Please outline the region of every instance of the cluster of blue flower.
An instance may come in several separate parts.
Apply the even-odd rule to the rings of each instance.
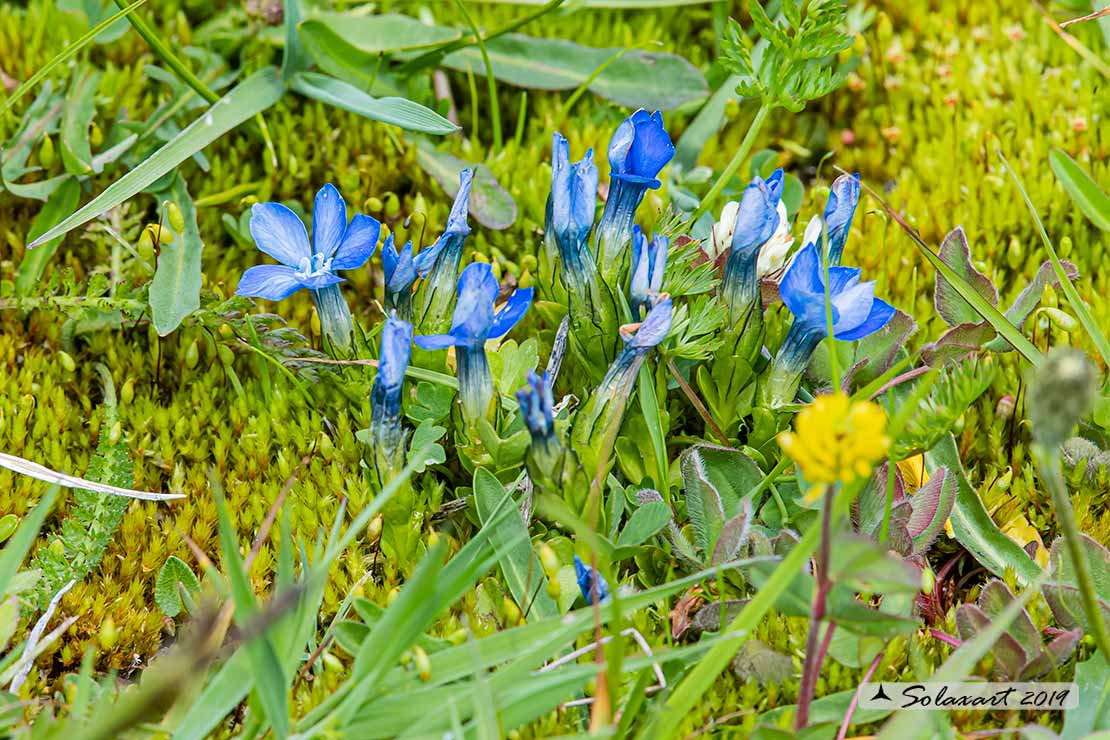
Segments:
[[[662,235],[647,236],[634,221],[647,190],[660,187],[658,175],[675,151],[660,114],[639,110],[620,124],[608,147],[611,181],[603,212],[595,227],[598,174],[591,149],[577,162],[570,161],[568,140],[556,132],[553,139],[551,192],[548,200],[544,249],[565,294],[573,349],[585,374],[608,367],[576,418],[570,440],[584,466],[596,445],[598,429],[615,431],[643,359],[671,332],[673,302],[663,289],[670,240]],[[524,317],[533,300],[533,288],[518,289],[497,309],[500,286],[489,264],[477,261],[459,270],[469,229],[467,214],[473,171],[464,169],[445,231],[432,245],[415,254],[411,241],[398,250],[390,234],[383,245],[386,320],[382,330],[378,372],[373,385],[371,435],[378,457],[404,461],[400,395],[413,343],[426,350],[455,348],[461,410],[467,425],[492,416],[497,404],[484,344],[507,333]],[[834,181],[823,216],[810,222],[801,248],[783,270],[778,290],[795,319],[762,384],[762,401],[770,407],[793,401],[801,375],[818,343],[831,331],[838,339],[855,341],[883,328],[894,314],[894,308],[874,296],[874,283],[860,281],[860,270],[838,265],[861,193],[858,177],[845,175]],[[253,205],[249,227],[259,249],[282,263],[247,269],[237,293],[279,301],[304,287],[312,292],[325,336],[337,350],[350,352],[353,334],[352,316],[339,290],[339,271],[359,268],[371,258],[380,237],[381,223],[359,213],[348,223],[344,200],[330,183],[316,194],[311,245],[302,220],[279,202]],[[728,204],[712,235],[728,252],[718,295],[728,313],[730,331],[740,334],[762,324],[761,280],[773,263],[785,263],[791,239],[782,200],[784,177],[781,169],[765,179],[755,176],[738,202]],[[517,396],[521,417],[533,438],[529,467],[538,478],[563,463],[563,444],[555,432],[551,378],[533,373]],[[631,317],[636,323],[620,326],[619,316]]]

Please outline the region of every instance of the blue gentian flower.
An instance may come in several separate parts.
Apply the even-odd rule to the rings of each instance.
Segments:
[[[570,292],[579,297],[585,295],[588,283],[596,272],[596,263],[587,243],[596,210],[596,195],[598,183],[598,170],[593,161],[593,151],[589,149],[581,160],[571,163],[569,159],[569,144],[561,134],[555,133],[553,137],[552,160],[552,182],[548,205],[547,231],[557,248],[562,266],[563,278]]]
[[[529,371],[525,387],[517,391],[516,395],[520,413],[531,438],[527,461],[533,481],[543,484],[549,484],[558,479],[560,466],[563,458],[563,450],[555,430],[553,400],[550,377],[546,371],[540,376],[533,371]]]
[[[401,405],[404,376],[409,364],[413,334],[413,324],[400,319],[394,311],[385,321],[382,329],[378,369],[371,392],[371,437],[377,459],[384,461],[395,473],[398,463],[403,465],[403,448],[404,436],[401,425]]]
[[[382,259],[384,270],[385,294],[384,306],[387,314],[394,310],[403,321],[412,321],[412,287],[417,277],[411,239],[399,252],[395,246],[394,237],[392,233],[387,236],[382,248]]]
[[[760,300],[758,261],[760,251],[776,232],[780,217],[778,208],[783,188],[783,170],[777,169],[766,181],[757,175],[745,190],[737,212],[730,251],[727,259],[721,286],[721,293],[729,307],[730,323],[734,325],[745,319]]]
[[[279,261],[280,265],[259,265],[250,268],[242,275],[236,293],[245,296],[280,300],[305,287],[312,291],[324,333],[337,348],[348,350],[354,329],[351,314],[337,284],[344,280],[336,272],[361,267],[374,253],[380,232],[380,223],[371,217],[358,213],[348,224],[345,201],[335,187],[328,183],[316,193],[313,215],[311,247],[305,225],[288,207],[276,202],[259,203],[252,207],[249,227],[258,249]]]
[[[772,406],[792,402],[799,381],[817,345],[828,333],[826,306],[825,272],[815,243],[810,242],[796,256],[780,283],[780,291],[784,303],[794,315],[794,321],[774,360],[769,381],[765,386],[765,398]],[[884,328],[896,312],[892,306],[874,296],[875,282],[860,282],[861,269],[837,266],[828,268],[828,298],[831,305],[833,335],[836,339],[848,341],[861,339]]]
[[[659,187],[658,173],[673,158],[675,149],[667,132],[660,112],[650,113],[641,108],[619,125],[611,140],[608,152],[610,167],[610,185],[608,197],[597,230],[598,262],[607,282],[612,283],[612,278],[619,273],[623,262],[623,249],[631,238],[635,212],[647,190]]]
[[[434,244],[420,251],[413,261],[419,277],[424,278],[422,310],[419,324],[422,331],[440,332],[448,325],[450,308],[464,244],[470,231],[467,219],[470,192],[475,170],[467,168],[460,172],[460,186],[452,206],[445,231]]]
[[[608,584],[604,578],[597,570],[586,565],[576,554],[574,560],[577,582],[584,599],[591,605],[603,603],[609,599],[610,593]]]
[[[830,265],[839,265],[854,215],[860,199],[860,180],[858,174],[852,175],[844,174],[837,178],[831,186],[823,216],[828,243],[827,250]]]
[[[500,311],[495,313],[494,305],[499,293],[499,284],[488,263],[472,263],[464,269],[458,281],[458,293],[449,333],[414,337],[416,344],[423,349],[434,350],[455,346],[459,383],[459,391],[464,413],[469,422],[487,416],[493,397],[493,385],[484,345],[488,339],[501,337],[520,321],[528,310],[532,300],[533,288],[524,288],[514,291]]]
[[[669,245],[669,239],[663,235],[653,235],[650,243],[638,225],[634,227],[631,252],[630,299],[633,317],[637,319],[651,308],[653,295],[661,292]]]
[[[576,414],[572,435],[573,448],[585,470],[596,470],[597,451],[603,448],[605,439],[619,428],[630,393],[641,366],[649,351],[664,340],[671,328],[673,313],[672,301],[666,294],[662,294],[642,322],[622,326],[620,332],[624,344],[619,354],[609,367],[604,377],[582,410]]]

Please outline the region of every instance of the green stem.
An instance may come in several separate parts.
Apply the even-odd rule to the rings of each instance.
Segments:
[[[175,74],[200,95],[210,104],[214,103],[219,99],[219,95],[206,86],[172,51],[161,39],[153,28],[137,13],[133,13],[127,17],[130,23],[144,40],[150,45],[152,49],[171,69]],[[126,0],[114,0],[115,4],[122,10],[127,8]]]
[[[467,24],[471,27],[483,61],[490,100],[490,116],[493,133],[493,149],[498,152],[503,149],[503,143],[500,108],[495,77],[485,41],[475,21],[466,8],[464,0],[455,0],[455,3]]]
[[[763,102],[759,109],[738,149],[728,164],[718,177],[693,214],[691,221],[695,222],[708,208],[747,158],[759,133],[772,109],[771,103]]]
[[[1110,660],[1110,638],[1095,589],[1088,561],[1081,542],[1080,533],[1060,466],[1060,449],[1048,449],[1035,443],[1032,449],[1041,477],[1051,494],[1057,518],[1058,528],[1064,539],[1072,562],[1079,591],[1092,636],[1104,657]]]

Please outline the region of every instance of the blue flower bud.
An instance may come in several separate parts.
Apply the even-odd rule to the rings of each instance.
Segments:
[[[654,235],[650,243],[639,227],[635,226],[633,234],[631,256],[630,291],[630,299],[633,317],[637,319],[651,308],[653,295],[661,292],[669,244],[668,237],[661,235]]]
[[[584,599],[591,605],[603,603],[609,599],[610,593],[608,584],[604,578],[597,570],[586,565],[576,554],[574,560],[577,582]]]

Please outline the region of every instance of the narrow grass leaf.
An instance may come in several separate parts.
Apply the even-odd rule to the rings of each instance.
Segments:
[[[28,248],[34,248],[66,233],[103,214],[134,196],[227,132],[277,102],[285,91],[277,70],[270,66],[253,74],[217,101],[205,112],[160,149],[110,186],[82,208],[35,240]]]
[[[1052,242],[1045,229],[1039,214],[1016,172],[1002,153],[996,148],[997,153],[1018,189],[1034,220],[1038,232],[1047,250],[1059,283],[1078,319],[1102,357],[1104,363],[1110,365],[1110,342],[1094,319],[1088,306],[1079,295],[1058,255]]]
[[[460,128],[434,111],[416,102],[400,97],[387,97],[375,98],[347,82],[327,75],[313,72],[301,72],[291,79],[291,88],[302,95],[357,114],[370,119],[398,126],[404,129],[431,134],[444,135],[456,132]]]
[[[1062,150],[1057,148],[1050,151],[1049,156],[1050,165],[1058,180],[1075,204],[1093,224],[1103,231],[1110,231],[1110,198],[1099,187],[1087,172],[1067,154]]]
[[[52,227],[60,222],[76,208],[80,198],[81,188],[76,178],[66,177],[48,199],[46,203],[36,216],[28,233],[27,241],[32,241]],[[16,271],[15,282],[16,293],[23,296],[31,295],[42,276],[46,266],[55,253],[61,241],[61,236],[33,250],[26,251]]]
[[[57,486],[51,486],[36,506],[23,520],[19,527],[0,552],[0,596],[6,593],[8,587],[33,544],[46,517],[52,508],[58,491]]]
[[[663,424],[661,408],[657,396],[654,380],[650,367],[646,363],[641,366],[638,379],[639,397],[641,409],[648,431],[655,457],[656,476],[654,476],[656,486],[666,487],[668,479],[668,463],[666,451],[665,431]]]

